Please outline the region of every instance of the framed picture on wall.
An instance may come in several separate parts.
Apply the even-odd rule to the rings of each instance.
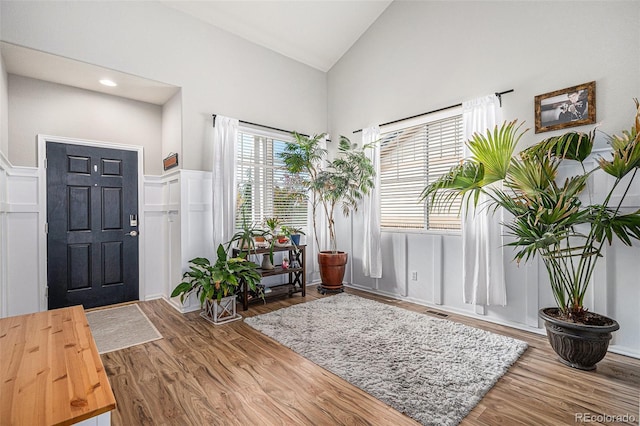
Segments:
[[[163,166],[165,171],[167,170],[178,166],[178,154],[176,153],[170,153],[167,157],[163,159]]]
[[[534,101],[535,109],[535,133],[539,133],[554,130],[595,123],[596,121],[596,104],[595,81],[567,88],[536,96]]]

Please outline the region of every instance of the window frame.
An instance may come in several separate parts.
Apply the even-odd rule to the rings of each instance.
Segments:
[[[424,124],[457,116],[462,116],[463,112],[462,105],[442,111],[435,112],[427,115],[414,118],[391,124],[382,128],[380,132],[381,136],[387,133],[397,131]],[[416,228],[383,227],[381,224],[381,232],[403,234],[427,234],[448,236],[446,235],[460,236],[462,231],[462,215],[459,216],[460,224],[460,229],[438,229]],[[461,147],[463,156],[460,158],[464,158],[464,129],[461,143]],[[382,191],[380,195],[382,201]]]
[[[238,128],[238,135],[236,151],[236,168],[234,172],[236,175],[236,186],[238,193],[238,200],[240,196],[241,181],[239,177],[240,172],[238,168],[243,159],[240,157],[241,150],[240,141],[243,133],[254,136],[287,143],[293,141],[293,135],[287,132],[265,129],[261,127],[244,124],[240,124]],[[260,195],[259,200],[251,199],[251,209],[252,213],[256,212],[255,202],[259,202],[263,203],[259,210],[262,215],[262,219],[255,219],[249,218],[251,222],[261,229],[266,229],[266,225],[263,222],[264,218],[275,216],[275,198],[270,202],[274,205],[269,206],[264,204],[264,195]],[[280,161],[272,145],[272,170],[274,182],[277,181],[277,174],[280,168],[277,162]],[[236,231],[241,230],[242,226],[240,210],[235,213],[235,222],[234,227]],[[306,234],[308,226],[308,205],[307,212],[302,229]],[[264,192],[266,187],[264,183],[261,186]],[[265,213],[271,208],[272,214]],[[292,225],[283,220],[283,224]]]

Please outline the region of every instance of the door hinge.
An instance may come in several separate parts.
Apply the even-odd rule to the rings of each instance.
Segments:
[[[44,161],[44,167],[46,170],[47,166],[47,158],[45,158]]]
[[[45,223],[44,228],[45,235],[46,234],[48,234],[49,227],[48,223]]]

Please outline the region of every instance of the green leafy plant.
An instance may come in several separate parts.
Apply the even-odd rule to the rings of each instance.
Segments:
[[[289,236],[298,234],[301,235],[306,235],[302,228],[301,227],[291,226],[284,225],[281,229],[284,235]]]
[[[594,133],[571,132],[546,139],[514,156],[515,148],[523,133],[514,120],[484,134],[475,134],[467,143],[472,156],[425,188],[421,197],[431,206],[442,203],[451,205],[454,198],[461,196],[467,206],[477,207],[481,193],[488,197],[486,209],[504,208],[512,217],[503,223],[507,234],[514,240],[506,245],[514,247],[515,261],[526,261],[540,255],[547,270],[553,294],[563,319],[585,323],[589,321],[583,301],[597,261],[601,257],[604,243],[611,244],[615,237],[628,246],[640,238],[640,211],[627,211],[622,205],[640,167],[640,105],[636,99],[636,113],[634,126],[620,136],[607,137],[612,148],[611,158],[600,157],[595,168],[588,170],[586,161],[593,149]],[[597,171],[602,171],[614,178],[603,200],[598,203],[584,200],[589,177]],[[575,162],[580,165],[580,173],[558,183],[558,168],[564,161]]]
[[[303,231],[301,227],[283,225],[281,229],[282,233],[286,236],[294,247],[298,247],[296,243],[292,237],[294,235],[306,235],[304,231]]]
[[[190,294],[195,292],[202,306],[206,301],[215,299],[219,301],[224,297],[234,295],[243,282],[251,291],[257,291],[262,277],[257,271],[258,265],[242,257],[227,258],[227,252],[221,243],[217,250],[217,261],[213,264],[206,258],[199,257],[190,260],[190,269],[183,274],[183,282],[177,285],[171,294],[171,298],[179,296],[182,303]]]
[[[262,229],[252,222],[248,221],[245,214],[245,209],[242,210],[242,222],[241,227],[230,239],[226,244],[227,251],[231,249],[231,247],[235,242],[239,249],[250,251],[255,251],[255,237],[265,237],[269,235],[269,232]]]
[[[265,224],[273,236],[274,236],[281,225],[281,220],[277,217],[268,217],[264,219]]]
[[[334,214],[336,206],[340,204],[344,215],[348,216],[352,211],[357,211],[359,201],[373,188],[375,173],[371,160],[367,158],[364,151],[368,146],[360,148],[350,142],[348,138],[341,136],[338,148],[338,154],[335,159],[326,162],[326,166],[322,168],[327,156],[327,150],[321,147],[320,142],[326,134],[315,135],[311,138],[294,132],[294,142],[287,143],[283,152],[279,154],[288,172],[297,177],[296,182],[307,190],[311,203],[315,239],[318,250],[322,250],[317,235],[316,211],[321,208],[327,217],[330,245],[330,251],[337,252]]]

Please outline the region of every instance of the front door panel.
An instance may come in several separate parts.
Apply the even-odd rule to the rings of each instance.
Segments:
[[[48,281],[49,309],[80,304],[87,308],[124,302],[138,299],[138,242],[137,231],[138,201],[137,190],[138,169],[137,152],[47,142],[47,163]]]

